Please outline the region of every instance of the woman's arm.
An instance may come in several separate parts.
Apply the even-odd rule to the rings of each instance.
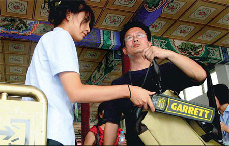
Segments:
[[[89,131],[86,136],[85,138],[84,145],[93,145],[93,144],[95,141],[95,136],[93,132]]]
[[[130,91],[129,92],[128,85],[121,85],[105,86],[89,85],[85,85],[81,83],[80,76],[78,73],[74,72],[64,72],[59,74],[62,84],[68,96],[72,102],[84,103],[95,102],[100,102],[117,99],[120,98],[129,98],[130,96],[130,92],[131,90],[131,96],[130,100],[136,105],[140,107],[144,106],[145,109],[148,109],[148,105],[150,107],[153,112],[154,108],[150,95],[154,94],[154,93],[136,86],[131,86],[130,84]]]
[[[116,141],[117,137],[118,128],[118,124],[110,123],[112,122],[108,122],[105,124],[104,133],[104,145],[114,145]]]

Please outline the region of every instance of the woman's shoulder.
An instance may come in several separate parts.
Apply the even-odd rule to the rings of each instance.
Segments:
[[[65,30],[59,27],[54,28],[53,30],[46,33],[42,36],[43,40],[45,37],[45,39],[50,38],[55,39],[53,40],[58,41],[58,39],[62,41],[69,37],[70,39],[71,37],[71,35]]]
[[[94,133],[94,132],[97,133],[97,128],[94,124],[94,126],[90,128],[90,131]]]

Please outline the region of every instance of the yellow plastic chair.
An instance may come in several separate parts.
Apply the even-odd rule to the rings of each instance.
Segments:
[[[1,83],[0,86],[0,144],[3,145],[46,145],[47,138],[47,134],[46,130],[47,126],[47,99],[44,93],[40,90],[32,86],[22,85],[9,84],[5,84]],[[30,97],[34,99],[34,101],[28,101],[14,100],[21,97]]]

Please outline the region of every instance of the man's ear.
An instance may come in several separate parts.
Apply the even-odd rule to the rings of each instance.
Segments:
[[[127,51],[125,47],[123,47],[122,50],[125,56],[126,54],[127,56]]]

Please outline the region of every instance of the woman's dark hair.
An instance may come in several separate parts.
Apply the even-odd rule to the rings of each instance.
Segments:
[[[134,27],[138,27],[145,31],[145,32],[147,35],[148,41],[151,41],[151,33],[149,29],[149,27],[148,27],[142,23],[138,21],[131,21],[126,24],[124,26],[120,33],[120,37],[121,47],[124,47],[124,39],[126,32],[130,29]]]
[[[89,14],[89,18],[88,21],[90,21],[90,30],[91,28],[92,30],[95,19],[94,14],[91,8],[82,0],[53,0],[49,2],[48,1],[48,5],[50,10],[48,19],[50,23],[54,25],[54,27],[58,26],[66,17],[66,14],[69,12],[76,14],[80,12],[85,12]]]
[[[100,104],[98,108],[98,124],[97,125],[99,126],[103,124],[105,124],[105,122],[104,118],[102,118],[101,119],[100,114],[102,115],[105,108],[106,103],[104,102]]]

